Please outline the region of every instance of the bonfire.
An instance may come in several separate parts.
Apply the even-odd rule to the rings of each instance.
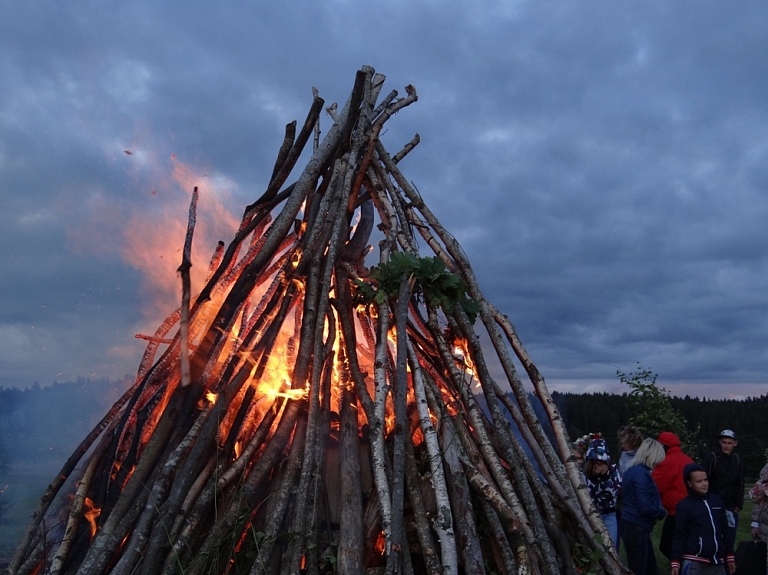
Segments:
[[[193,191],[181,266],[181,304],[150,336],[133,385],[73,453],[43,497],[6,573],[13,574],[239,574],[488,573],[573,574],[584,571],[626,573],[582,482],[567,433],[543,379],[518,338],[512,323],[484,297],[464,252],[397,165],[419,142],[418,135],[393,156],[380,141],[383,125],[418,98],[412,85],[381,97],[384,77],[366,66],[358,72],[346,105],[326,108],[332,124],[323,135],[319,123],[325,104],[316,91],[304,125],[288,124],[267,189],[245,212],[233,240],[215,249],[204,285],[193,294],[189,273],[199,191]],[[291,176],[305,147],[312,150],[298,177]],[[540,402],[541,421],[532,402]],[[482,347],[478,329],[489,341]]]

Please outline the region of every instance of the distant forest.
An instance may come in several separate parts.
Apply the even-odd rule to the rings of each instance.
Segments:
[[[691,430],[700,425],[700,438],[701,447],[699,453],[688,453],[691,457],[698,461],[716,446],[718,433],[724,429],[733,429],[740,440],[736,452],[740,454],[748,479],[754,479],[766,461],[766,449],[768,445],[768,394],[758,397],[741,400],[715,400],[686,397],[670,397],[672,405],[686,420]],[[629,412],[627,404],[628,394],[615,394],[601,393],[579,394],[553,392],[553,398],[565,421],[571,438],[576,438],[591,432],[601,432],[607,440],[611,454],[615,457],[619,454],[617,430],[628,422],[633,414]]]
[[[81,442],[130,386],[130,380],[80,379],[76,381],[42,386],[36,383],[26,389],[0,388],[0,559],[9,557],[47,485]]]
[[[0,388],[0,472],[10,464],[32,464],[64,462],[114,403],[128,388],[130,382],[123,381],[79,379],[75,382],[55,383],[49,386],[41,386],[37,383],[25,389],[9,388]]]

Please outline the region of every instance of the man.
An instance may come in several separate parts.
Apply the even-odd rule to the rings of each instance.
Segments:
[[[719,448],[707,455],[702,464],[708,475],[710,491],[720,496],[724,503],[728,522],[728,527],[725,534],[727,544],[733,547],[735,540],[738,523],[738,514],[743,507],[745,482],[743,468],[738,455],[734,451],[738,443],[735,432],[729,429],[724,429],[718,437]]]
[[[662,529],[659,545],[660,552],[670,559],[676,519],[675,515],[678,502],[685,498],[688,493],[682,472],[687,464],[694,463],[693,459],[681,451],[681,442],[676,434],[666,431],[659,435],[658,440],[665,449],[665,458],[652,470],[652,477],[660,494],[662,503],[667,513]]]

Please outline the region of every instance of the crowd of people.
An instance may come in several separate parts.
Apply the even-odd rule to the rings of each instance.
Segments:
[[[597,509],[604,521],[609,535],[617,548],[623,545],[628,567],[637,575],[657,575],[658,567],[651,535],[657,522],[663,520],[658,550],[670,560],[671,575],[732,575],[736,569],[734,547],[740,512],[744,505],[745,482],[743,466],[735,449],[739,442],[733,430],[725,429],[718,436],[718,447],[698,463],[682,451],[680,439],[673,432],[665,431],[656,438],[645,438],[636,426],[626,426],[619,429],[620,458],[613,464],[605,439],[598,434],[586,436],[574,444],[575,456],[582,461],[585,482]],[[748,494],[752,500],[751,531],[754,540],[768,542],[768,464],[761,470],[759,480]]]

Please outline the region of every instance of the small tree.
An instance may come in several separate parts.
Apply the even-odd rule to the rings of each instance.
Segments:
[[[638,362],[636,370],[627,374],[617,369],[617,378],[631,389],[628,399],[628,405],[631,415],[629,422],[640,428],[647,437],[657,438],[662,431],[669,431],[676,434],[680,438],[682,450],[693,457],[697,456],[701,449],[700,428],[698,424],[693,428],[689,428],[688,423],[684,416],[672,406],[669,391],[663,388],[658,387],[656,383],[657,375],[649,369],[645,369]]]

